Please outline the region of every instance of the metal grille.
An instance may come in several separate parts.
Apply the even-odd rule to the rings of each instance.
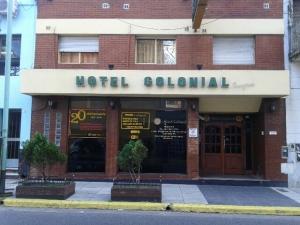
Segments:
[[[20,139],[21,119],[21,109],[11,109],[10,111],[9,109],[9,114],[8,133],[8,144],[7,158],[10,159],[18,159],[19,153]]]
[[[61,143],[61,135],[62,119],[62,113],[58,112],[56,114],[56,120],[55,135],[55,145],[59,147],[60,147]]]
[[[50,112],[48,111],[44,113],[44,131],[43,133],[45,137],[49,140],[50,130]]]

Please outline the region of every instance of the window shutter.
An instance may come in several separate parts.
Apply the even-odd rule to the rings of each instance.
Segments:
[[[242,65],[255,64],[255,45],[254,38],[252,37],[215,37],[213,43],[213,62],[214,64],[225,65]]]
[[[99,41],[98,37],[61,37],[59,40],[59,51],[62,52],[99,52]]]

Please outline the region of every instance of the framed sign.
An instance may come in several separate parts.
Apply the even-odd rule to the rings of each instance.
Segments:
[[[192,138],[197,138],[198,136],[198,129],[196,128],[189,128],[189,137]]]
[[[149,130],[150,128],[150,113],[148,112],[122,112],[121,115],[121,129],[126,130]]]
[[[106,137],[106,112],[102,110],[84,109],[73,109],[70,111],[69,118],[69,132],[70,136],[75,137]]]

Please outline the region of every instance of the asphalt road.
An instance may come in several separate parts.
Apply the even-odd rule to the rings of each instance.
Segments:
[[[204,214],[181,213],[167,212],[144,212],[122,211],[111,211],[89,210],[77,210],[55,209],[38,209],[12,208],[0,207],[0,225],[155,225],[163,224],[161,225],[255,225],[300,225],[300,217],[263,216],[241,215]]]

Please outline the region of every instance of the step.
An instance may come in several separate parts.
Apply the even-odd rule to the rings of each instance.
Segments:
[[[14,179],[19,178],[18,168],[7,168],[6,171],[6,179]]]

